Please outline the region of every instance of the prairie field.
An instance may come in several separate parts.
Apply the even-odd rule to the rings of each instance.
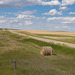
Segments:
[[[14,61],[16,61],[16,75],[75,75],[75,48],[71,48],[64,45],[61,46],[61,45],[50,43],[45,42],[33,39],[28,37],[22,36],[15,34],[12,33],[7,30],[3,31],[4,30],[0,30],[0,75],[15,75]],[[54,50],[54,54],[56,55],[48,56],[42,56],[40,53],[41,47],[43,47],[44,46],[51,46]],[[30,34],[33,35],[35,34]],[[35,35],[38,36],[40,35]],[[27,34],[29,34],[28,32]]]
[[[29,32],[35,34],[49,34],[58,35],[62,35],[71,36],[75,36],[75,33],[74,32],[70,32],[60,31],[46,31],[34,30],[20,30],[24,32],[26,32],[24,31]]]
[[[17,32],[18,32],[29,35],[39,37],[53,40],[65,42],[75,44],[75,33],[74,32],[70,32],[58,31],[46,31],[32,30],[13,30]]]

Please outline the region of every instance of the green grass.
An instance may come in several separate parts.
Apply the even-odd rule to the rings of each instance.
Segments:
[[[16,33],[17,32],[28,35],[33,36],[38,36],[38,35],[25,31],[17,31],[16,29]]]
[[[75,36],[71,36],[61,35],[49,34],[37,34],[35,35],[42,36],[47,36],[58,37],[75,37]]]
[[[42,37],[42,38],[51,39],[53,40],[65,42],[75,44],[75,36],[69,36],[63,35],[59,35],[47,34],[35,34],[37,35]],[[61,39],[52,38],[44,37],[45,36],[56,37],[57,37]],[[66,37],[67,38],[62,38],[62,37]]]
[[[51,39],[53,40],[65,42],[75,44],[75,37],[70,37],[72,38],[68,37],[70,38],[64,38],[60,37],[60,39],[57,39],[55,38],[56,39],[52,38],[42,37],[42,38]],[[59,38],[59,37],[58,36],[58,38]]]
[[[48,43],[40,41],[26,37],[20,36],[15,34],[9,33],[11,32],[6,32],[6,34],[4,36],[9,38],[9,41],[5,43],[8,45],[2,46],[0,48],[0,62],[1,60],[0,67],[0,75],[15,75],[14,71],[14,67],[12,62],[11,64],[10,61],[16,60],[17,64],[17,75],[74,75],[75,73],[75,49],[69,47],[62,45],[64,46],[58,45],[56,45],[52,43]],[[44,56],[40,55],[40,50],[42,46],[49,46],[53,47],[56,55],[48,56]]]
[[[62,45],[62,46],[57,44],[49,43],[42,41],[37,40],[30,38],[26,39],[22,39],[21,42],[25,42],[23,43],[29,42],[33,43],[40,46],[40,47],[45,46],[49,46],[53,47],[56,53],[67,54],[71,55],[75,55],[75,49],[68,47],[64,45]],[[60,50],[60,51],[59,52],[59,50]]]
[[[53,40],[65,42],[75,44],[75,36],[71,36],[63,35],[49,34],[36,34],[30,33],[26,31],[15,31],[17,32],[28,35],[38,37],[49,39],[52,39]],[[44,37],[44,36],[57,37],[61,39],[57,39],[55,38],[56,39],[52,38]],[[61,38],[64,37],[66,38]]]

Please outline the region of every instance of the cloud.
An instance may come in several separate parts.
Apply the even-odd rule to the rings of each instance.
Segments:
[[[33,15],[26,15],[20,14],[16,17],[19,19],[31,19],[36,17]]]
[[[38,10],[33,10],[31,11],[20,11],[16,13],[15,13],[18,19],[30,19],[37,18],[33,15],[31,14],[33,14]]]
[[[67,26],[56,26],[55,29],[59,29],[63,28],[66,29],[70,27]]]
[[[7,22],[5,20],[5,16],[0,16],[0,24]]]
[[[58,9],[63,10],[69,9],[66,7],[61,7]]]
[[[3,1],[0,1],[0,4],[4,4]]]
[[[33,14],[38,10],[33,10],[31,11],[20,11],[16,13],[20,14],[24,14],[29,15],[29,14]]]
[[[27,21],[29,20],[25,21],[25,25],[32,25],[34,23],[31,21]]]
[[[0,19],[5,18],[5,16],[0,16]]]
[[[75,12],[71,12],[68,14],[75,14]]]
[[[28,15],[18,14],[16,18],[19,19],[45,19],[45,17],[37,17],[33,15]]]
[[[0,7],[6,8],[17,7],[19,7],[30,6],[35,5],[61,5],[61,3],[57,0],[53,0],[49,1],[45,0],[3,0],[1,1],[0,2]]]
[[[70,22],[66,21],[65,21],[61,23],[67,24],[71,23],[75,23],[75,19],[74,21],[68,21]]]
[[[57,0],[51,0],[53,1],[43,2],[42,1],[42,5],[60,5],[61,3]]]
[[[30,19],[26,20],[26,19],[19,18],[21,19],[17,18],[10,18],[6,17],[2,19],[0,19],[0,25],[3,25],[10,26],[8,25],[13,26],[11,25],[15,26],[14,25],[18,26],[19,24],[19,26],[24,25],[32,25],[33,23]]]
[[[59,21],[64,24],[71,23],[75,23],[75,17],[50,17],[52,18],[48,18],[47,21],[52,21],[56,20],[58,23]]]
[[[19,22],[18,24],[19,26],[26,25],[32,25],[34,23],[30,20],[26,20],[22,22]]]
[[[6,7],[4,8],[8,7],[10,8],[13,7],[17,7],[30,6],[40,4],[42,0],[4,0],[0,1],[0,7]]]
[[[10,27],[15,26],[19,26],[28,25],[32,25],[37,22],[41,21],[45,19],[45,17],[37,17],[33,15],[37,10],[34,10],[30,11],[21,11],[14,13],[8,12],[4,13],[6,14],[6,16],[0,16],[0,26],[4,25],[2,26],[6,25],[4,26],[9,26],[10,24]],[[10,14],[14,16],[12,17],[8,17],[7,15]]]
[[[75,0],[62,0],[62,6],[67,5],[71,5],[75,4]]]
[[[4,20],[0,20],[0,24],[3,23],[7,22]]]
[[[0,3],[0,8],[10,8],[15,7],[20,8],[26,6],[40,5],[59,5],[63,6],[67,5],[71,5],[75,4],[75,0],[62,0],[60,3],[59,0],[49,0],[51,1],[45,0],[1,0]]]
[[[35,14],[37,10],[34,10],[30,11],[20,11],[14,14],[18,17],[15,18],[20,19],[45,19],[45,17],[38,17],[34,16],[34,12]]]
[[[45,13],[42,14],[45,15],[58,15],[56,14],[61,15],[62,15],[62,11],[59,12],[55,9],[51,9],[49,12]]]

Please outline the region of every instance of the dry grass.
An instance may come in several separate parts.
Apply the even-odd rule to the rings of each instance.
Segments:
[[[32,30],[14,30],[17,32],[28,35],[37,37],[41,37],[42,38],[55,40],[69,43],[75,44],[75,33],[74,32],[70,32],[56,31],[46,31]]]
[[[21,31],[26,32],[24,31],[36,34],[50,34],[61,35],[74,36],[75,36],[75,33],[74,32],[70,32],[58,31],[46,31],[34,30],[18,30],[16,31]]]

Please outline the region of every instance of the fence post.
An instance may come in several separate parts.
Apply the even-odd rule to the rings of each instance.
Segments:
[[[14,69],[15,75],[17,75],[17,68],[16,61],[17,60],[13,61],[14,65]]]

